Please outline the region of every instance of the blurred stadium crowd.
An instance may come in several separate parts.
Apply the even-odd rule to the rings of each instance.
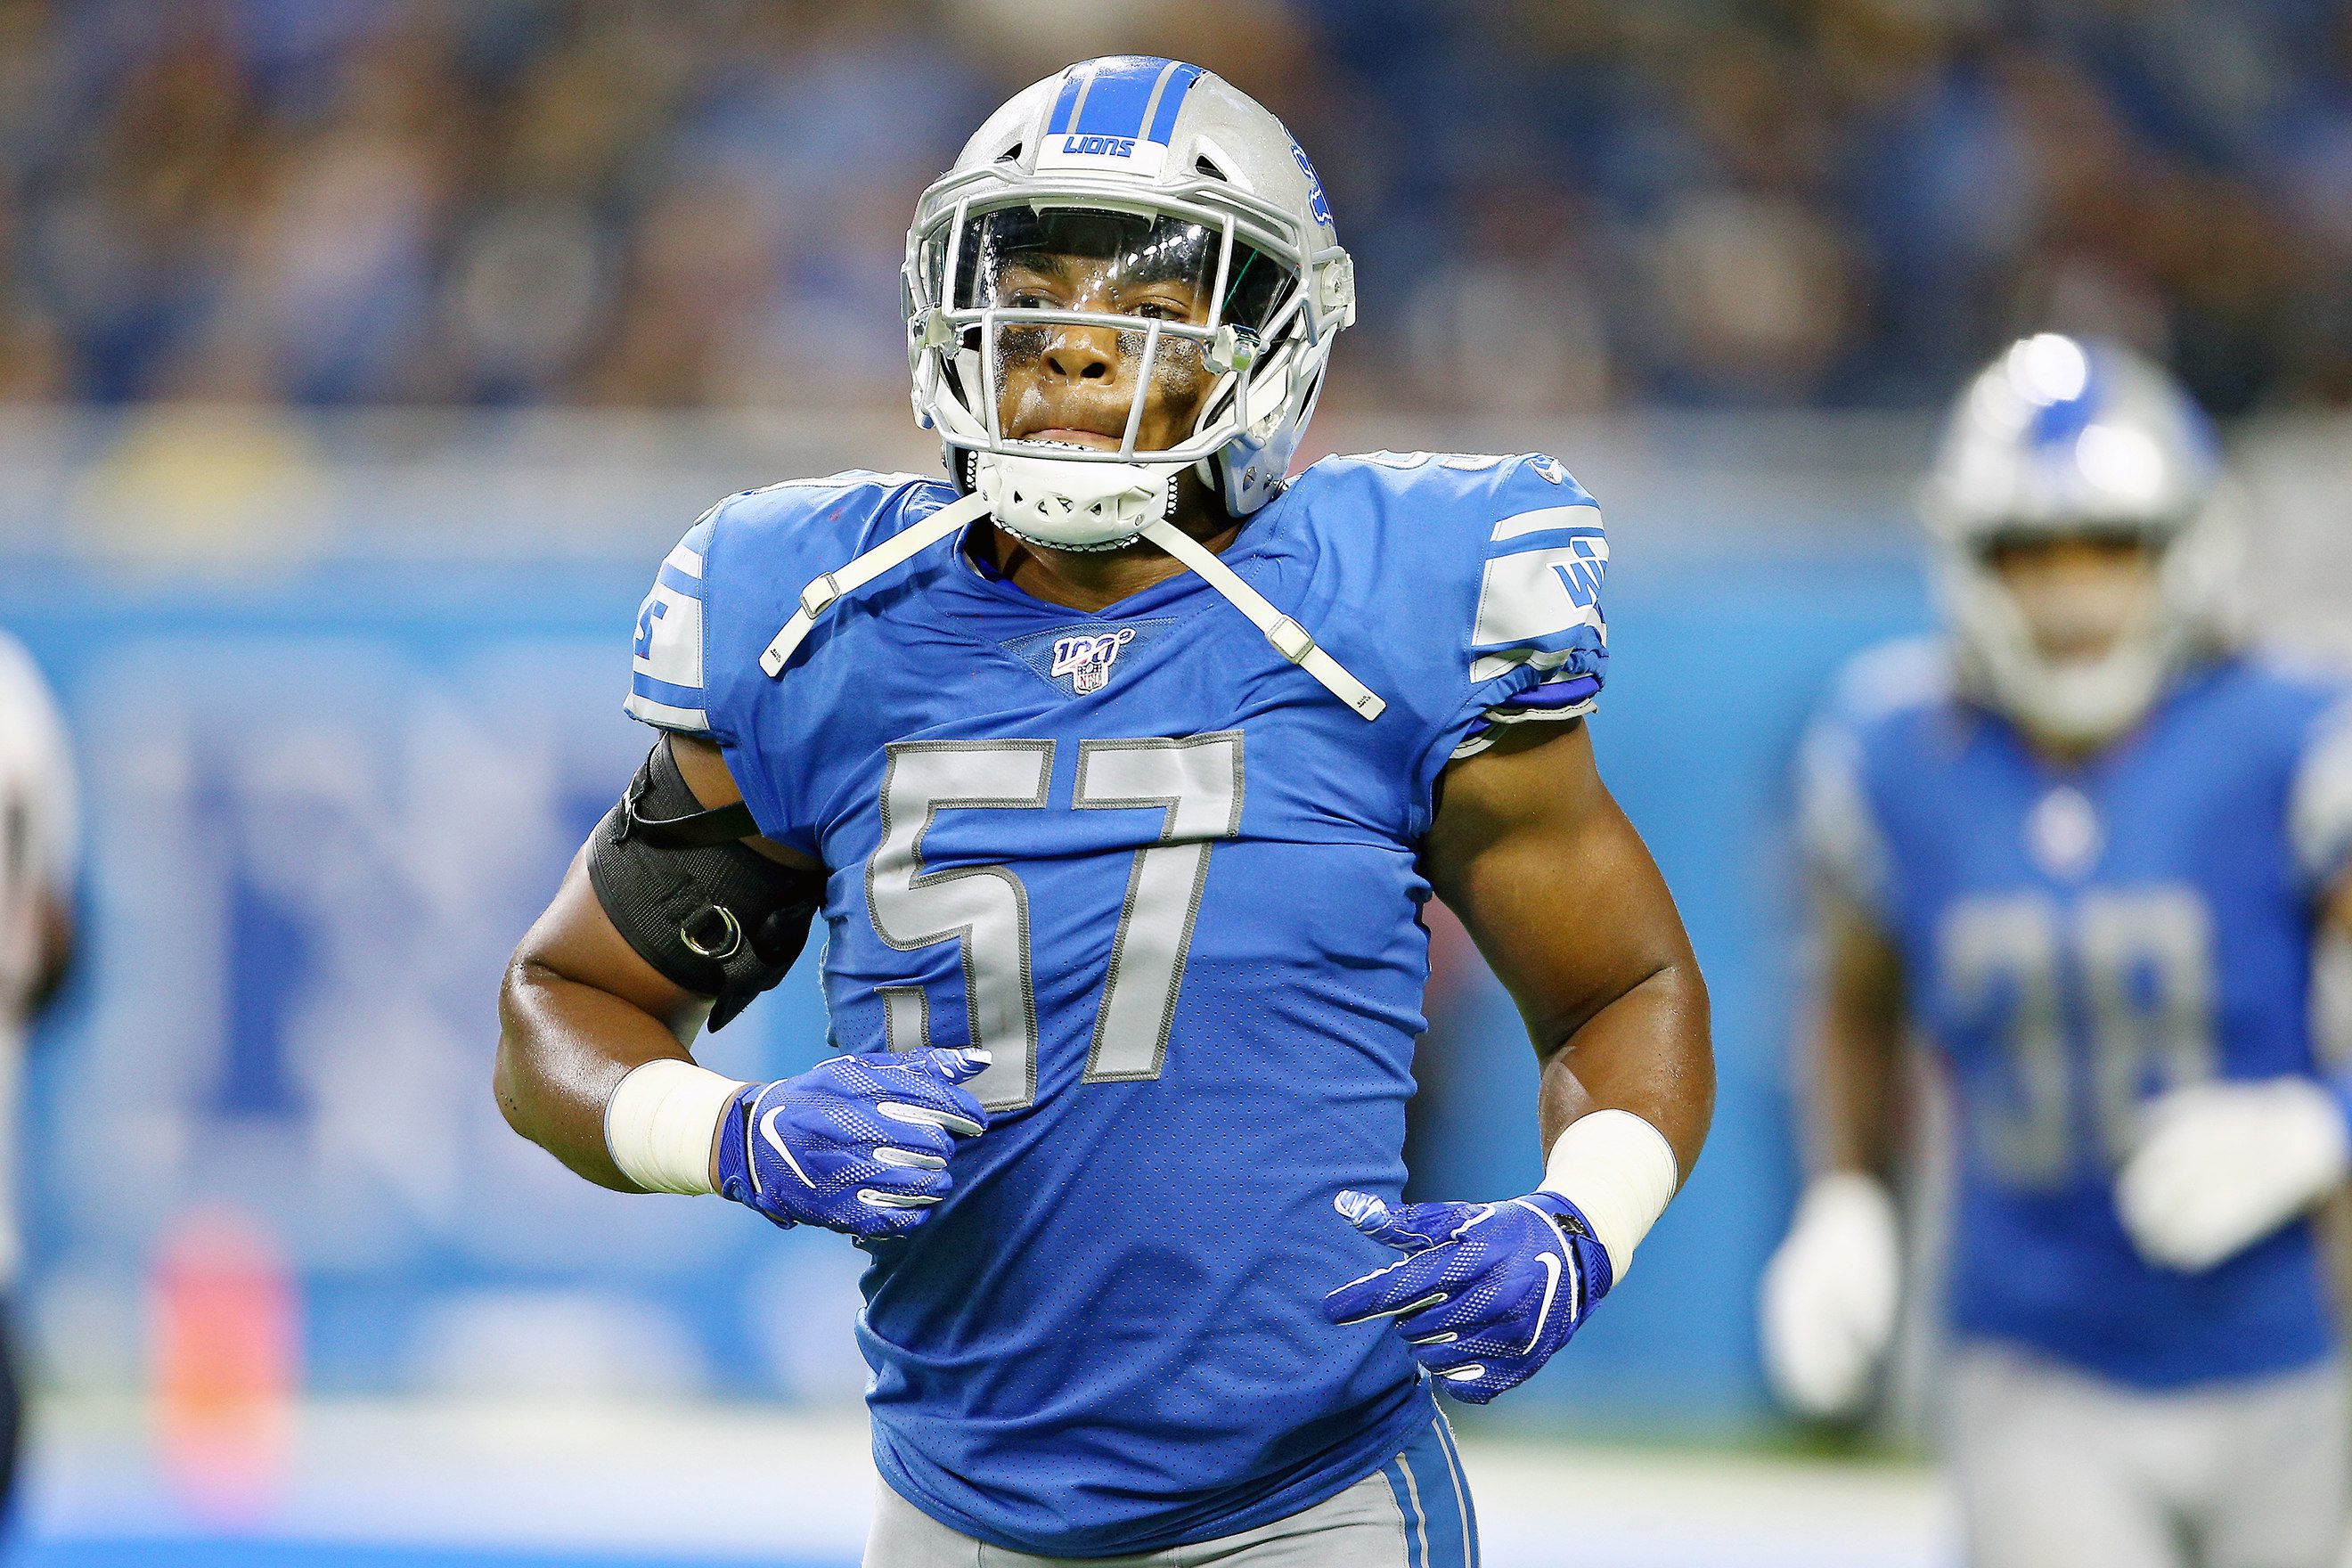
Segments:
[[[1994,341],[2024,325],[2110,333],[2168,357],[2217,412],[2352,400],[2352,7],[2329,0],[1187,0],[1171,5],[1094,0],[8,0],[0,12],[0,395],[19,400],[283,399],[306,404],[810,405],[895,397],[902,382],[894,270],[913,198],[991,103],[1067,59],[1121,47],[1200,58],[1282,110],[1321,164],[1363,281],[1365,311],[1339,392],[1349,400],[1574,413],[1633,404],[1913,405],[1936,400]]]

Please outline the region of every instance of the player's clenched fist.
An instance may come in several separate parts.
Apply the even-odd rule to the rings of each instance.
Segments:
[[[1325,1297],[1326,1315],[1341,1326],[1391,1316],[1415,1358],[1456,1398],[1482,1405],[1528,1378],[1567,1342],[1613,1281],[1610,1257],[1578,1206],[1555,1193],[1541,1191],[1500,1204],[1429,1203],[1391,1207],[1372,1194],[1348,1190],[1334,1200],[1340,1213],[1369,1237],[1409,1254],[1398,1262],[1342,1286]]]
[[[719,1192],[786,1227],[805,1222],[868,1239],[902,1234],[920,1224],[952,1187],[948,1163],[957,1138],[975,1137],[987,1127],[988,1114],[962,1084],[990,1065],[986,1051],[925,1048],[901,1053],[833,1058],[792,1079],[739,1088],[721,1115],[716,1165]]]

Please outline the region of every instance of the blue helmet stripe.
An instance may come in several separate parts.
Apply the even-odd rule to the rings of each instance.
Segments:
[[[1079,132],[1135,139],[1141,134],[1146,106],[1166,62],[1137,57],[1097,62],[1074,130]]]
[[[1202,68],[1193,64],[1175,64],[1160,88],[1158,106],[1152,112],[1146,140],[1166,145],[1170,141],[1184,98],[1203,73]]]
[[[1068,131],[1085,79],[1084,68],[1071,68],[1065,75],[1061,89],[1047,125],[1047,134],[1061,134]]]
[[[1142,136],[1146,113],[1155,89],[1171,63],[1162,58],[1145,57],[1115,57],[1092,62],[1090,79],[1071,130],[1076,132],[1134,139]]]
[[[2095,352],[2085,353],[2085,374],[2083,388],[2074,396],[2046,405],[2037,411],[2028,433],[2029,443],[2037,447],[2069,445],[2095,422],[2108,399],[2099,356]]]

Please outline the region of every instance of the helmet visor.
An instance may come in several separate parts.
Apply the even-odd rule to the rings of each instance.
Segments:
[[[964,224],[953,302],[958,310],[1033,308],[1157,319],[1206,329],[1222,323],[1262,332],[1294,282],[1289,271],[1238,238],[1226,242],[1226,229],[1172,216],[1150,216],[1072,205],[1021,205],[973,215]]]
[[[948,316],[957,337],[950,374],[994,441],[1040,441],[1129,457],[1181,448],[1212,409],[1227,407],[1297,292],[1295,271],[1238,237],[1233,225],[1076,205],[1030,204],[974,213],[952,237],[943,229],[931,239],[926,267],[933,288],[948,278]]]

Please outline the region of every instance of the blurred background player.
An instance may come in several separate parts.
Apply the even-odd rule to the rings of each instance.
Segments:
[[[1958,1175],[1943,1307],[1953,1344],[1937,1424],[1979,1568],[2316,1567],[2341,1548],[2352,1469],[2346,1394],[2311,1212],[2347,1173],[2346,1041],[2313,1007],[2315,953],[2352,931],[2352,712],[2344,685],[2241,646],[2235,551],[2212,432],[2164,374],[2122,349],[2049,334],[2019,342],[1970,383],[1956,406],[1924,501],[1939,557],[1948,637],[1871,651],[1852,664],[1803,749],[1804,836],[1819,881],[1820,992],[1810,1032],[1808,1116],[1815,1175],[1762,1285],[1766,1367],[1785,1399],[1811,1415],[1852,1414],[1864,1401],[1896,1323],[1898,1226],[1885,1175],[1898,1155],[1898,1043],[1916,1028],[1952,1094]]]
[[[30,1025],[56,995],[70,963],[75,940],[73,893],[77,813],[75,784],[62,726],[47,685],[28,654],[15,638],[0,632],[0,1148],[8,1152],[0,1161],[0,1283],[12,1295],[22,1256],[13,1178],[14,1147],[22,1056]],[[11,1324],[0,1317],[0,1510],[13,1495],[22,1423],[21,1380]]]

